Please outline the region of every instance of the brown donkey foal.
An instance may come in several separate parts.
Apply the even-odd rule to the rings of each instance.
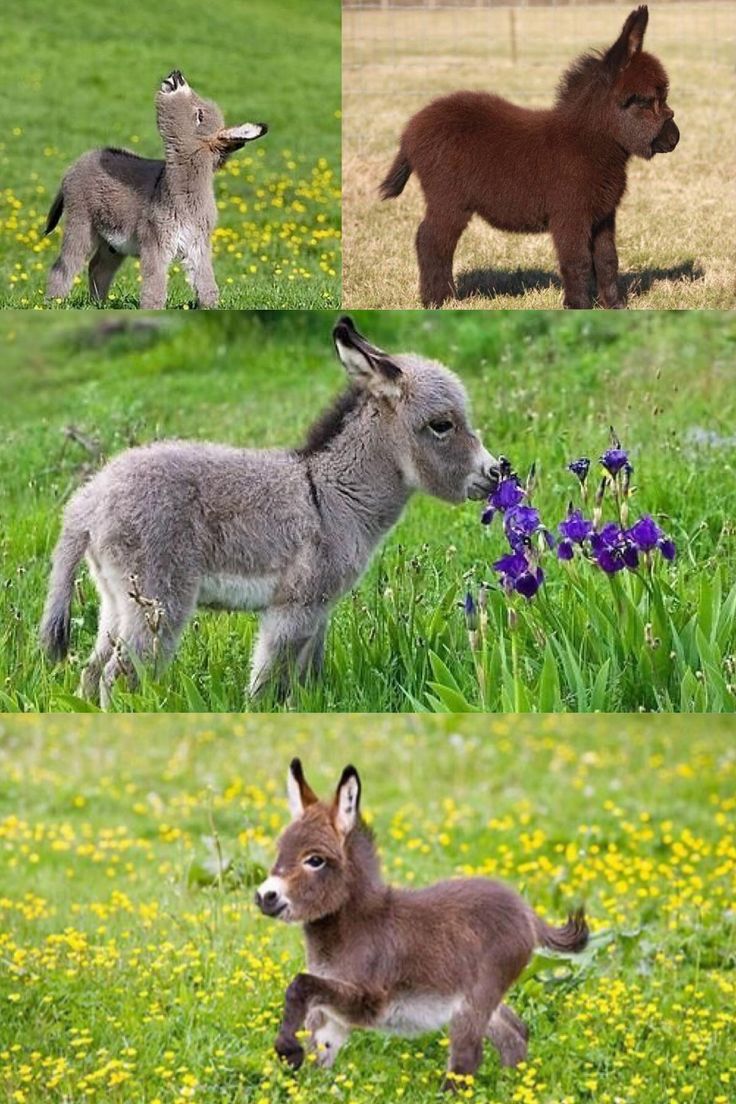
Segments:
[[[581,909],[562,928],[549,927],[511,888],[484,878],[455,879],[417,890],[393,888],[382,882],[373,836],[360,816],[360,781],[354,766],[345,767],[332,803],[321,802],[307,783],[299,759],[292,760],[286,786],[293,819],[279,840],[277,862],[255,896],[263,914],[304,925],[309,973],[298,973],[287,989],[283,1018],[275,1046],[279,1056],[298,1069],[305,1052],[296,1034],[305,1026],[319,1065],[331,1066],[338,1050],[355,1026],[409,1036],[450,1025],[451,1045],[445,1088],[455,1087],[454,1076],[473,1075],[482,1061],[484,1037],[491,1038],[504,1065],[515,1065],[526,1058],[528,1032],[522,1021],[501,999],[528,963],[537,945],[570,952],[584,949],[589,932]]]
[[[587,53],[574,62],[561,81],[552,109],[528,109],[482,92],[459,92],[434,100],[411,118],[401,138],[400,149],[380,189],[383,199],[399,196],[412,172],[416,172],[426,199],[426,213],[416,238],[423,306],[437,306],[456,293],[452,270],[455,246],[474,213],[500,230],[528,233],[551,232],[564,285],[564,306],[571,308],[591,307],[590,280],[593,272],[600,304],[611,309],[626,306],[617,284],[618,260],[615,243],[615,212],[625,192],[627,162],[633,154],[649,160],[656,154],[672,152],[680,137],[667,101],[668,78],[658,59],[641,50],[649,12],[643,5],[630,14],[617,41],[604,53]]]

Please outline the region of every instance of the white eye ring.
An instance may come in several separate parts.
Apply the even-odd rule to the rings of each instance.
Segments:
[[[310,855],[303,861],[303,865],[312,870],[319,870],[325,866],[325,859],[320,856],[314,855]]]

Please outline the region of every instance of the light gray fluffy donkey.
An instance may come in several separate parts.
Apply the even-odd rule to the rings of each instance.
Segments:
[[[50,586],[40,632],[42,644],[52,659],[63,659],[69,648],[71,597],[78,565],[85,555],[101,598],[98,639],[82,678],[82,693],[108,699],[113,682],[124,674],[132,685],[136,671],[130,655],[159,664],[171,656],[195,607],[260,611],[260,629],[252,661],[250,693],[257,696],[269,684],[277,695],[286,696],[292,677],[301,678],[320,669],[330,608],[361,577],[381,539],[394,525],[413,492],[420,490],[452,503],[484,498],[498,483],[498,462],[487,452],[469,424],[466,393],[458,378],[443,366],[412,354],[392,356],[369,344],[345,317],[332,330],[336,349],[349,378],[348,388],[313,427],[299,449],[248,449],[174,440],[131,449],[113,459],[72,497],[66,508],[62,532],[54,553]],[[154,633],[150,610],[157,611]]]
[[[210,237],[218,219],[212,177],[230,155],[267,132],[267,124],[259,123],[226,128],[219,106],[195,93],[177,69],[164,79],[156,98],[157,124],[164,144],[165,160],[144,159],[127,150],[109,148],[87,151],[69,168],[49,212],[45,234],[50,234],[65,212],[65,228],[60,254],[48,275],[47,298],[66,297],[78,272],[89,260],[89,289],[94,301],[104,302],[115,274],[126,256],[140,256],[142,284],[140,302],[141,308],[161,309],[165,308],[168,267],[179,258],[200,306],[216,308],[219,294],[212,266]]]

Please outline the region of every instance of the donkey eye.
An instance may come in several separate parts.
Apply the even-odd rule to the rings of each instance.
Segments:
[[[314,870],[321,869],[325,864],[325,859],[317,855],[310,855],[304,861],[304,865]]]
[[[199,126],[202,123],[204,115],[202,108],[198,108],[196,112],[196,121]]]
[[[454,423],[448,419],[436,419],[428,423],[428,427],[432,433],[441,438],[447,436],[454,428]]]

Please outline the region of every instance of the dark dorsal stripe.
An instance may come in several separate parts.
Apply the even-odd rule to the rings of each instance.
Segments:
[[[363,400],[364,391],[356,386],[349,386],[313,424],[308,431],[305,443],[297,451],[300,456],[308,456],[324,450],[341,432],[349,415],[357,409]]]

